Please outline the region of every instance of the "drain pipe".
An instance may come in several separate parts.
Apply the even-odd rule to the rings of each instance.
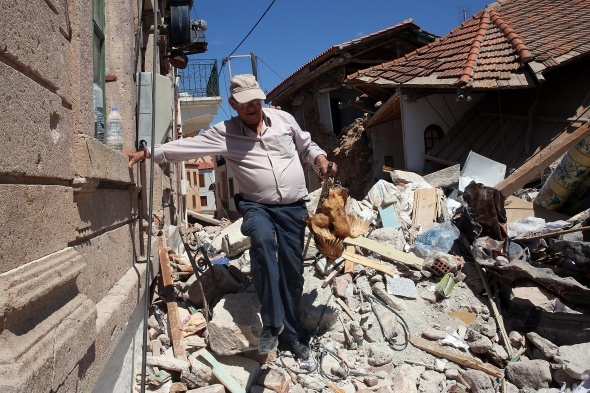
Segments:
[[[149,208],[148,227],[147,258],[146,263],[145,290],[144,295],[145,299],[143,325],[143,340],[142,357],[141,380],[141,393],[145,393],[146,389],[147,337],[150,302],[151,272],[151,255],[153,215],[154,183],[154,171],[155,167],[153,159],[150,159]],[[158,67],[157,57],[158,53],[158,1],[153,1],[153,11],[154,15],[153,20],[153,42],[152,65],[152,122],[150,153],[153,158],[155,143],[155,127],[156,123],[155,119],[156,107],[156,74]]]

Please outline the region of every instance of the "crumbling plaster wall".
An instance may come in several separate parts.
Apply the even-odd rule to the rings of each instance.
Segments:
[[[0,186],[2,226],[0,243],[0,389],[3,393],[60,391],[87,392],[91,390],[120,336],[143,291],[145,264],[136,263],[140,248],[140,230],[137,225],[139,185],[145,184],[146,176],[127,168],[127,157],[94,139],[92,92],[92,2],[75,0],[62,2],[49,1],[32,3],[24,0],[4,2],[0,12],[0,65]],[[134,32],[138,12],[136,3],[118,0],[105,2],[106,25],[105,30],[106,74],[116,76],[116,81],[108,82],[105,91],[107,106],[117,105],[124,118],[124,147],[133,148],[135,131]]]
[[[391,180],[389,173],[383,171],[386,156],[391,156],[393,160],[393,167],[397,169],[404,169],[405,165],[404,142],[402,132],[401,119],[396,119],[374,126],[370,127],[370,134],[373,141],[373,156],[374,164],[372,177],[374,181],[381,179]]]
[[[481,95],[473,95],[472,101],[465,101],[457,102],[454,94],[433,94],[413,102],[401,101],[403,134],[403,138],[405,145],[406,169],[411,171],[420,172],[424,171],[425,158],[424,131],[429,125],[434,124],[440,126],[445,133],[481,98]]]

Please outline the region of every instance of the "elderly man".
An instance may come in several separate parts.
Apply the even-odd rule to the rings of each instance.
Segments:
[[[252,74],[237,75],[231,79],[229,103],[238,115],[215,125],[195,137],[177,140],[156,147],[152,158],[159,164],[188,160],[207,155],[222,155],[232,170],[240,193],[234,197],[238,211],[243,215],[242,233],[251,238],[250,258],[253,281],[261,306],[261,316],[263,325],[258,347],[259,353],[269,353],[277,347],[279,339],[288,344],[295,356],[305,358],[311,354],[298,312],[303,289],[303,248],[305,228],[303,217],[307,215],[304,198],[307,194],[302,161],[318,166],[321,176],[335,175],[337,168],[335,164],[330,165],[325,152],[312,142],[309,133],[301,130],[295,119],[289,113],[276,109],[262,107],[262,102],[266,97]],[[126,152],[130,159],[129,166],[152,155],[147,151]]]

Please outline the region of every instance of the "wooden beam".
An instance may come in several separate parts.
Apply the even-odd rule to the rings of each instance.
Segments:
[[[354,272],[354,264],[353,262],[349,260],[345,260],[344,269],[344,273],[348,273],[353,274]],[[351,254],[355,254],[355,246],[351,245],[347,245],[349,246],[346,246],[346,251]]]
[[[321,285],[322,288],[324,288],[331,283],[336,276],[344,269],[344,263],[343,263],[334,268],[334,269],[324,280]]]
[[[344,243],[361,247],[370,251],[375,252],[384,257],[409,266],[413,267],[417,269],[421,269],[424,263],[424,259],[416,256],[413,254],[400,251],[390,246],[382,244],[374,240],[363,237],[359,237],[355,238],[345,238]],[[355,260],[351,258],[352,262],[356,262]]]
[[[160,268],[164,289],[164,293],[167,295],[165,299],[168,312],[167,314],[170,334],[173,347],[173,352],[176,359],[188,360],[183,338],[181,327],[181,323],[177,304],[173,296],[168,295],[170,294],[174,294],[173,281],[171,273],[169,256],[165,238],[162,235],[158,237],[158,244]]]
[[[394,276],[398,274],[397,270],[394,266],[382,264],[365,257],[358,255],[349,253],[345,251],[342,256],[344,258],[358,264],[375,269],[376,270],[382,272],[391,276]]]
[[[484,275],[483,270],[477,261],[475,264],[478,271],[480,278],[483,283],[489,303],[492,308],[498,327],[500,330],[503,342],[507,352],[510,357],[513,357],[514,351],[504,325],[503,318],[499,311],[497,307],[496,300],[492,297],[492,293],[488,283]]]
[[[570,117],[566,118],[562,117],[536,116],[534,116],[534,121],[556,122],[561,123],[585,123],[590,121],[590,118]],[[504,119],[527,120],[529,119],[529,115],[508,114],[500,113],[485,112],[481,112],[480,115],[482,116],[500,118]]]
[[[430,188],[428,189],[419,189],[414,192],[414,204],[412,218],[414,226],[419,226],[430,225],[433,223],[437,222],[437,204],[438,196],[436,188]]]
[[[353,321],[355,318],[355,316],[351,309],[344,303],[344,301],[337,297],[335,297],[335,300],[341,307],[350,317]]]
[[[445,165],[450,166],[456,165],[460,163],[452,161],[442,159],[437,157],[428,155],[424,155],[425,160],[427,160]]]
[[[590,123],[586,123],[571,133],[564,132],[558,136],[555,140],[507,177],[495,186],[505,196],[509,196],[532,180],[538,177],[539,172],[543,170],[565,153],[572,146],[580,140],[590,134]]]
[[[444,358],[452,361],[462,366],[482,371],[496,378],[503,376],[503,371],[500,369],[490,364],[481,363],[475,358],[457,351],[440,345],[417,336],[411,336],[410,341],[414,346],[440,358]]]

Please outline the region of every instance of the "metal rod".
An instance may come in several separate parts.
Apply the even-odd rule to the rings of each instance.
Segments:
[[[142,357],[141,380],[141,393],[145,393],[146,385],[147,347],[147,331],[150,305],[151,263],[152,224],[153,224],[153,197],[154,192],[153,188],[154,182],[154,160],[150,158],[150,180],[148,230],[148,239],[146,261],[145,292],[145,299],[143,325],[143,340]],[[150,153],[153,158],[155,141],[156,80],[158,45],[158,1],[153,1],[154,15],[154,33],[153,38],[152,69],[152,124]]]

